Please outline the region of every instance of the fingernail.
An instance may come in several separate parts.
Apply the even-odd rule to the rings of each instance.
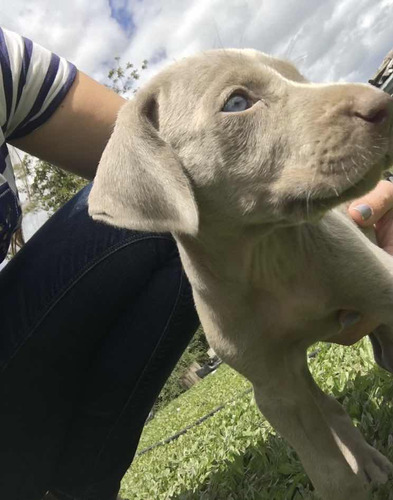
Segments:
[[[369,219],[373,214],[373,210],[372,209],[369,205],[365,204],[361,204],[354,207],[353,208],[353,209],[358,211],[359,212],[361,216],[363,221],[365,221]]]
[[[342,328],[347,328],[353,325],[359,321],[361,317],[361,316],[358,312],[352,311],[341,316],[340,321]]]

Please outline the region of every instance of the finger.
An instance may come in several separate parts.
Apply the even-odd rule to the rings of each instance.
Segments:
[[[376,234],[377,244],[387,252],[391,255],[393,255],[393,209],[390,209],[376,224]]]
[[[355,222],[362,227],[370,227],[375,224],[378,220],[382,218],[384,214],[393,208],[393,186],[392,182],[385,180],[381,180],[377,185],[375,189],[361,198],[356,200],[351,203],[348,209],[349,213]]]

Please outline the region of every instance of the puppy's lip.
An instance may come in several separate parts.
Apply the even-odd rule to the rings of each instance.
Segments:
[[[344,202],[355,198],[364,194],[371,189],[377,182],[382,172],[381,165],[374,165],[365,172],[358,180],[351,183],[343,188],[329,187],[329,193],[310,196],[305,195],[287,199],[285,211],[289,213],[293,212],[297,212],[301,214],[306,213],[310,215],[326,211]]]
[[[341,186],[330,186],[326,194],[317,196],[312,198],[315,202],[334,199],[337,199],[341,201],[342,197],[346,198],[342,201],[349,199],[353,191],[356,197],[359,193],[363,195],[362,189],[370,190],[373,186],[369,184],[376,183],[380,177],[381,178],[382,173],[392,167],[393,155],[388,150],[375,163],[370,166],[356,179],[350,180],[348,173],[343,172],[342,175],[347,185],[343,187]]]
[[[333,199],[340,199],[348,194],[353,191],[357,191],[362,188],[364,184],[368,183],[370,177],[375,177],[370,175],[372,168],[363,176],[358,180],[351,183],[347,186],[340,190],[339,188],[331,188],[333,192],[330,193],[325,196],[320,196],[313,199],[313,201],[321,201]]]
[[[343,202],[355,197],[360,196],[370,190],[376,183],[381,174],[381,168],[371,168],[359,179],[341,190],[337,190],[329,195],[329,196],[316,198],[312,201],[317,203],[332,202],[336,204]]]
[[[353,197],[364,194],[371,189],[377,184],[378,180],[381,180],[382,172],[386,170],[391,163],[391,159],[388,159],[388,153],[379,162],[373,165],[357,180],[348,186],[344,188],[338,196],[340,200],[344,197],[344,201]]]

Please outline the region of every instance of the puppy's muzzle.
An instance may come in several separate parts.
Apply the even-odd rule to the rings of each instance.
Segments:
[[[387,93],[379,93],[375,96],[363,95],[354,102],[353,115],[358,118],[372,125],[379,126],[383,126],[388,125],[391,129],[393,116],[393,100]]]

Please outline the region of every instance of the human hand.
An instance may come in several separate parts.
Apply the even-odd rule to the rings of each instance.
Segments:
[[[393,175],[390,180],[383,180],[379,182],[375,189],[363,197],[351,203],[348,209],[349,214],[358,225],[362,227],[374,227],[378,245],[391,255],[393,255]],[[328,339],[331,342],[346,345],[351,345],[370,333],[379,325],[367,317],[363,317],[355,311],[350,311],[344,310],[340,311],[338,319],[341,326],[340,332],[336,335]]]
[[[383,180],[379,182],[375,189],[362,198],[351,203],[348,210],[350,215],[357,224],[362,227],[370,227],[374,226],[378,245],[388,253],[393,256],[393,175],[389,175],[389,180]]]

